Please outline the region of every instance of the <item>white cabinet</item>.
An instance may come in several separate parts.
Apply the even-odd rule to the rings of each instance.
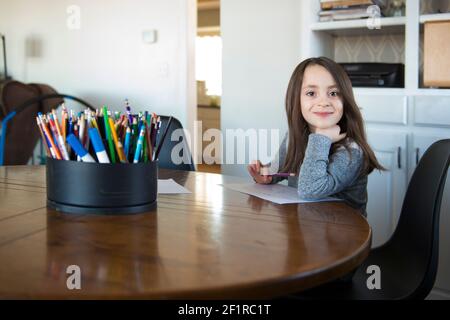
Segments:
[[[368,141],[381,165],[388,170],[379,172],[381,171],[376,170],[369,175],[368,182],[368,202],[367,206],[368,220],[372,228],[373,234],[372,247],[378,247],[387,241],[395,229],[401,209],[406,189],[407,175],[406,159],[407,137],[405,133],[391,132],[388,130],[374,130],[372,129],[367,131]]]
[[[450,176],[448,173],[441,205],[440,218],[440,234],[439,257],[439,261],[438,272],[436,280],[435,287],[439,289],[446,290],[450,289],[450,252],[449,248],[450,244]],[[409,176],[411,177],[418,162],[428,147],[438,140],[450,138],[450,132],[446,135],[436,135],[432,134],[414,133],[412,139],[412,147],[409,153],[410,166],[409,171]]]
[[[414,111],[413,116],[413,123],[418,126],[429,126],[450,127],[450,114],[449,110],[450,106],[450,96],[436,95],[432,96],[415,96],[414,98],[413,107]]]
[[[361,108],[361,112],[365,121],[367,122],[384,124],[401,125],[407,125],[407,97],[403,95],[387,95],[357,94],[355,96],[357,104]]]

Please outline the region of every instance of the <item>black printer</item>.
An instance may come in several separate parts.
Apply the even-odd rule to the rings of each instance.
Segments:
[[[339,63],[347,73],[354,87],[374,87],[397,88],[404,88],[404,64],[380,63]]]

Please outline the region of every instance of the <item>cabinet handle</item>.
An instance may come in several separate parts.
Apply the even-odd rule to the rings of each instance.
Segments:
[[[420,149],[418,148],[416,148],[416,165],[418,165],[419,161]]]
[[[398,169],[401,169],[401,147],[398,147],[397,155]]]

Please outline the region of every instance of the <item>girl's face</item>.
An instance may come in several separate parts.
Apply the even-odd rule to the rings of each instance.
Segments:
[[[343,102],[340,93],[333,77],[327,69],[319,65],[310,65],[305,69],[301,91],[301,111],[304,118],[309,125],[311,132],[315,132],[314,128],[324,129],[329,128],[337,124],[341,119],[343,115]]]

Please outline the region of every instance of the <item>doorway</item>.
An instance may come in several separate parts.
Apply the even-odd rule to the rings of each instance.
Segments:
[[[201,132],[202,136],[205,131],[209,129],[220,129],[220,114],[222,90],[222,40],[220,30],[220,0],[197,0],[197,32],[195,49],[196,63],[196,69],[195,73],[197,88],[197,120],[201,122],[202,128]],[[210,154],[203,150],[212,142],[208,141],[202,142],[202,164],[197,165],[198,171],[217,173],[221,173],[221,152],[217,149]]]

